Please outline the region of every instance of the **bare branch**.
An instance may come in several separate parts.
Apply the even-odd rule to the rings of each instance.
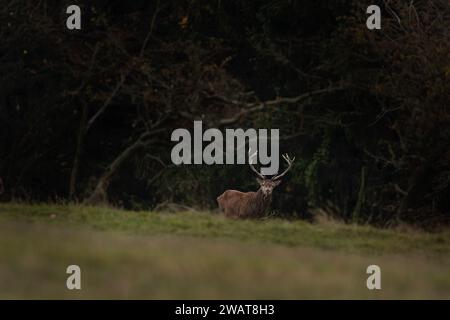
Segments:
[[[142,47],[140,51],[139,57],[142,58],[144,54],[147,44],[149,40],[152,35],[156,19],[156,17],[159,11],[159,7],[160,1],[158,0],[156,4],[155,10],[152,18],[149,31],[143,43]]]
[[[244,107],[246,109],[243,109],[234,116],[230,118],[221,119],[219,122],[220,125],[229,125],[239,121],[242,118],[248,114],[263,110],[264,108],[269,107],[276,106],[282,104],[293,104],[298,103],[309,98],[313,96],[339,91],[347,88],[343,86],[339,86],[337,87],[330,87],[323,89],[316,90],[305,93],[295,97],[277,97],[276,99],[262,102],[247,103],[232,99],[229,99],[223,96],[219,95],[211,95],[206,98],[218,100],[225,103]]]
[[[87,133],[97,119],[108,107],[121,88],[127,78],[128,72],[125,73],[121,74],[121,77],[119,81],[100,109],[91,117],[86,126],[85,131]]]

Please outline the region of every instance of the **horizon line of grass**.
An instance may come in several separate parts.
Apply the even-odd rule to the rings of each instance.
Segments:
[[[428,255],[441,256],[450,253],[450,234],[449,230],[434,233],[412,230],[381,229],[366,225],[360,225],[337,223],[318,223],[314,224],[301,220],[289,220],[277,218],[271,218],[263,220],[239,220],[229,219],[217,214],[204,211],[159,212],[151,211],[131,211],[108,207],[97,207],[77,205],[4,203],[0,203],[0,220],[17,221],[25,221],[31,223],[43,223],[61,226],[83,226],[98,230],[110,230],[138,234],[150,235],[155,234],[168,234],[206,238],[223,238],[244,241],[271,243],[287,246],[295,246],[319,248],[325,250],[335,250],[371,254],[419,253]]]

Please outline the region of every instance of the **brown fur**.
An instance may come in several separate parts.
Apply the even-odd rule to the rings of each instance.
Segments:
[[[260,188],[257,192],[246,192],[246,193],[235,190],[228,190],[218,197],[217,200],[220,209],[224,212],[225,216],[229,217],[238,218],[259,218],[264,216],[271,203],[271,196],[264,196]]]

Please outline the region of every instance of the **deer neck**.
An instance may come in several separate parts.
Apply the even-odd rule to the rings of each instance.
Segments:
[[[255,200],[253,204],[255,211],[256,211],[260,214],[264,214],[270,204],[272,199],[271,195],[269,196],[264,196],[263,191],[262,193],[261,187],[256,193],[256,195]]]
[[[265,202],[269,201],[270,202],[272,197],[271,195],[267,196],[264,195],[261,188],[259,189],[258,190],[256,195],[258,200],[261,201]]]

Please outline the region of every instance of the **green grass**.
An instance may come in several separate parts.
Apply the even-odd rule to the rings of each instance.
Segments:
[[[233,220],[212,213],[186,212],[171,213],[159,212],[135,212],[112,209],[75,206],[0,204],[0,298],[209,298],[241,298],[245,299],[268,298],[302,299],[309,298],[450,298],[450,232],[430,233],[415,231],[403,231],[335,223],[313,224],[302,221],[288,221],[280,219],[268,219],[263,221]],[[65,289],[65,269],[70,264],[79,264],[82,270],[83,290],[75,292]],[[366,287],[366,267],[371,264],[378,264],[382,270],[382,291],[369,291]]]

